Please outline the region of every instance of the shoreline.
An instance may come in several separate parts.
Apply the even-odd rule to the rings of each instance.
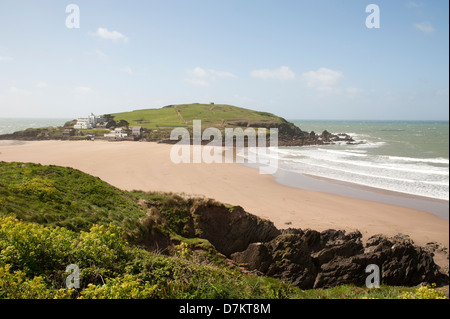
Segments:
[[[411,194],[404,193],[362,185],[355,183],[331,179],[323,177],[306,174],[287,172],[280,172],[281,168],[275,175],[277,182],[284,185],[304,189],[312,190],[354,198],[367,200],[404,207],[415,209],[431,213],[445,220],[449,220],[449,201],[441,199],[427,197]],[[289,174],[292,176],[285,176]]]
[[[278,184],[305,190],[316,191],[329,194],[333,194],[351,198],[373,201],[381,203],[394,205],[419,210],[433,214],[445,220],[449,220],[449,201],[444,199],[434,198],[373,187],[365,185],[344,181],[309,174],[305,174],[286,170],[278,167],[277,173],[271,175]],[[244,163],[243,165],[250,168],[258,169],[258,165],[254,164]]]
[[[359,230],[365,239],[376,234],[391,236],[399,234],[409,235],[418,245],[425,245],[429,242],[437,242],[449,247],[449,221],[423,210],[373,201],[366,198],[355,198],[326,192],[329,188],[336,189],[345,187],[357,192],[368,192],[357,187],[350,187],[306,176],[302,178],[321,184],[321,191],[300,188],[280,183],[283,176],[260,175],[257,170],[241,164],[233,163],[225,165],[217,164],[173,164],[169,157],[171,145],[157,143],[88,141],[34,141],[0,146],[0,161],[34,162],[46,165],[57,165],[71,167],[98,177],[119,189],[170,192],[212,198],[220,202],[243,207],[247,212],[270,220],[280,229],[292,228],[313,229],[320,231],[331,229],[340,229],[350,231]],[[392,196],[401,202],[413,200],[393,194],[377,194],[371,191],[371,196]],[[284,176],[283,183],[288,183],[288,179]],[[328,189],[323,188],[326,183]]]

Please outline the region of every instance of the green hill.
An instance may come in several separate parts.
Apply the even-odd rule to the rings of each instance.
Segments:
[[[177,127],[191,127],[194,120],[201,120],[203,125],[220,128],[242,126],[256,126],[261,125],[265,127],[271,124],[279,125],[287,121],[270,113],[251,110],[234,106],[222,104],[196,104],[169,105],[159,109],[149,109],[118,113],[111,114],[116,122],[123,120],[127,121],[130,126],[139,126],[150,129],[161,129]]]
[[[203,104],[196,103],[192,104],[169,105],[158,109],[144,109],[118,113],[104,114],[105,121],[100,128],[88,129],[74,129],[75,120],[66,122],[62,127],[32,128],[10,134],[0,135],[0,140],[78,140],[95,138],[96,139],[109,139],[103,136],[112,129],[117,127],[125,129],[128,135],[120,140],[137,140],[153,142],[167,142],[171,143],[170,138],[171,131],[178,126],[186,128],[192,132],[193,120],[201,120],[202,129],[209,128],[218,128],[224,136],[225,128],[263,128],[268,129],[273,128],[278,129],[278,146],[301,146],[306,145],[329,144],[337,141],[354,142],[350,135],[342,134],[336,135],[328,133],[325,129],[322,133],[308,132],[302,131],[300,128],[280,117],[270,113],[247,109],[235,106],[222,104]],[[140,136],[133,136],[131,127],[140,126],[142,130]]]

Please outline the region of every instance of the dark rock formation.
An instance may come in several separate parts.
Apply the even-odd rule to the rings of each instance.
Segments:
[[[190,206],[183,218],[183,237],[198,237],[209,240],[216,250],[249,270],[287,281],[302,289],[325,288],[346,284],[363,286],[369,274],[365,272],[368,265],[375,264],[380,268],[381,284],[391,285],[414,286],[425,282],[439,284],[448,283],[448,273],[438,267],[433,259],[434,253],[443,250],[439,245],[431,244],[426,247],[418,247],[406,236],[385,237],[381,235],[371,236],[363,246],[361,233],[357,231],[353,232],[332,229],[320,232],[314,230],[290,229],[280,231],[271,222],[248,213],[241,207],[229,207],[211,200],[195,199],[181,204]],[[164,229],[170,226],[167,217],[159,211],[157,203],[147,202],[138,202],[142,207],[150,209],[142,222],[144,243],[148,250],[167,250],[177,244]],[[173,230],[180,228],[172,225]]]
[[[233,254],[232,259],[239,263],[248,264],[249,268],[257,270],[267,275],[279,278],[292,283],[297,286],[303,289],[312,288],[320,271],[320,266],[328,262],[337,257],[348,257],[363,252],[363,246],[361,242],[361,234],[358,232],[348,234],[342,231],[328,230],[321,233],[313,230],[309,230],[289,229],[269,242],[250,245],[247,250]]]
[[[270,221],[261,219],[244,211],[242,207],[236,206],[232,208],[228,208],[223,205],[212,205],[207,202],[201,202],[201,204],[192,208],[190,213],[194,216],[197,226],[201,232],[200,237],[207,239],[215,246],[218,251],[227,256],[229,256],[233,253],[244,250],[248,247],[250,243],[270,241],[281,233]]]
[[[364,285],[368,274],[365,270],[368,265],[375,264],[381,269],[381,284],[414,286],[424,282],[433,283],[439,283],[448,282],[448,277],[439,272],[439,267],[433,262],[433,255],[421,247],[416,246],[411,240],[393,237],[389,238],[379,235],[371,237],[364,247],[361,241],[361,236],[360,232],[346,233],[342,231],[328,230],[320,233],[312,230],[290,230],[268,242],[250,245],[246,250],[232,255],[232,259],[241,264],[248,264],[249,269],[257,270],[266,275],[276,277],[289,282],[303,289],[320,288],[327,288],[345,284]]]
[[[251,243],[260,242],[268,242],[282,233],[269,221],[247,213],[243,208],[238,206],[228,207],[212,200],[197,199],[185,200],[178,196],[179,204],[174,198],[170,205],[175,209],[179,206],[180,211],[176,213],[163,207],[159,209],[160,204],[152,201],[140,200],[137,204],[147,211],[146,216],[140,220],[140,232],[135,236],[141,239],[141,243],[150,251],[166,249],[178,244],[178,240],[172,241],[168,229],[186,238],[197,238],[207,239],[219,252],[228,257],[236,252],[245,250]],[[173,213],[183,220],[182,225],[176,226],[173,218],[164,214]],[[172,225],[169,225],[169,220],[172,220]],[[185,213],[186,207],[189,207]]]

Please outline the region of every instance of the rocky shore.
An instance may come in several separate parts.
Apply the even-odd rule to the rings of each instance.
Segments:
[[[198,237],[209,240],[217,250],[246,271],[250,271],[284,280],[302,289],[328,288],[345,284],[364,285],[367,277],[366,266],[374,264],[379,267],[381,275],[381,284],[399,286],[414,286],[425,283],[448,284],[448,251],[437,243],[431,243],[425,247],[418,246],[407,236],[400,235],[392,237],[377,235],[371,237],[363,244],[361,232],[357,231],[348,233],[344,231],[331,229],[320,232],[308,229],[291,229],[279,230],[270,221],[262,219],[246,212],[240,207],[228,208],[221,204],[211,201],[202,201],[192,207],[184,236],[191,237]],[[170,238],[159,233],[152,232],[146,240],[148,249],[166,247],[176,244],[171,242]],[[164,224],[164,216],[159,215],[157,207],[150,203],[143,203],[149,207],[149,218]],[[446,255],[446,266],[438,266],[433,258],[438,250]]]
[[[234,253],[230,258],[241,264],[247,264],[249,269],[256,270],[265,275],[283,279],[303,289],[322,288],[330,288],[338,285],[351,284],[363,286],[367,278],[366,267],[373,264],[379,267],[381,274],[381,282],[386,285],[401,286],[414,286],[425,283],[435,283],[439,284],[448,283],[448,272],[440,271],[440,267],[436,265],[433,259],[433,253],[428,251],[423,247],[417,246],[409,239],[379,235],[372,236],[365,244],[361,243],[361,232],[344,233],[344,231],[330,230],[319,232],[312,230],[290,229],[268,242],[250,244],[245,251]]]
[[[179,142],[175,140],[170,140],[170,130],[161,130],[157,132],[153,130],[143,129],[141,136],[133,136],[131,129],[124,129],[128,136],[123,138],[112,138],[104,137],[104,131],[80,130],[73,129],[72,121],[71,125],[53,128],[32,128],[8,134],[0,135],[0,140],[40,141],[45,140],[72,140],[76,141],[83,140],[88,140],[133,141],[143,141],[173,144]],[[280,124],[274,123],[269,124],[263,123],[251,123],[243,122],[231,123],[233,126],[247,128],[245,127],[258,128],[278,128],[278,146],[296,146],[319,145],[339,143],[358,144],[362,142],[356,142],[350,135],[343,133],[335,134],[329,133],[326,129],[321,133],[309,132],[303,131],[292,123],[286,121]],[[271,140],[269,134],[267,137],[267,146]],[[202,144],[208,144],[210,141],[202,141]]]

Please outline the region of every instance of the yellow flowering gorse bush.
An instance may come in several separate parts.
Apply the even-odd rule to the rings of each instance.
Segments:
[[[157,289],[157,285],[152,285],[147,281],[142,281],[136,276],[127,274],[122,277],[118,277],[106,280],[105,284],[96,286],[90,283],[81,293],[80,299],[146,299],[153,298],[155,294],[155,290]]]
[[[42,276],[37,276],[31,279],[27,279],[25,272],[19,271],[11,272],[11,266],[7,264],[4,266],[0,267],[0,298],[15,299],[66,299],[70,297],[74,290],[66,289],[49,289],[46,284]]]
[[[100,281],[104,276],[110,284],[102,290],[96,291],[91,284],[86,294],[108,297],[112,294],[101,292],[111,286],[125,290],[124,284],[133,288],[131,292],[137,297],[144,295],[135,293],[136,288],[147,296],[153,291],[148,285],[126,276],[122,279],[113,279],[120,274],[121,263],[130,260],[133,256],[133,251],[122,238],[123,232],[119,227],[111,225],[94,225],[89,232],[76,233],[60,227],[48,227],[32,223],[22,222],[12,216],[0,217],[0,298],[68,298],[73,292],[65,288],[65,279],[68,275],[65,271],[66,266],[75,263],[81,268],[81,274],[88,280]],[[124,281],[121,286],[116,286],[120,280]]]
[[[192,257],[192,251],[187,243],[183,242],[182,243],[176,246],[175,249],[175,253],[176,255],[182,257],[180,258],[188,259]]]
[[[427,285],[416,288],[411,292],[403,292],[401,296],[400,295],[401,299],[447,299],[444,293],[435,289],[436,285],[436,284],[433,283],[432,285],[427,284]]]
[[[25,179],[19,184],[15,187],[18,192],[21,192],[29,195],[33,195],[39,197],[40,199],[47,200],[52,199],[56,194],[58,190],[54,187],[54,183],[50,180],[37,177],[30,179]]]

